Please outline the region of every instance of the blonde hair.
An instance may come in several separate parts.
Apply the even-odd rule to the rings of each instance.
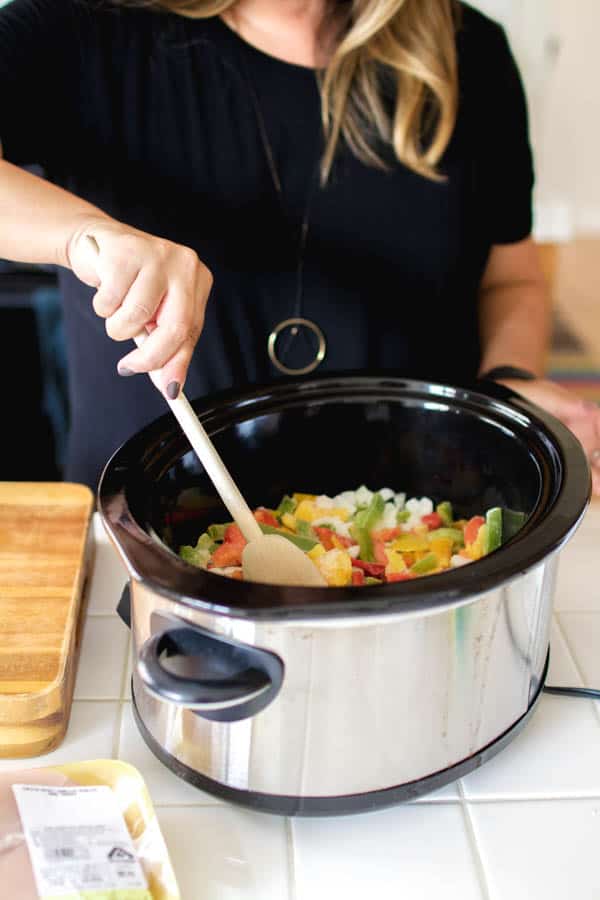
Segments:
[[[435,180],[441,179],[437,169],[454,129],[458,103],[458,84],[455,33],[459,8],[456,0],[348,0],[339,4],[346,16],[336,48],[325,70],[319,74],[323,126],[326,140],[321,166],[322,180],[327,180],[339,142],[342,137],[354,154],[366,164],[387,168],[377,144],[392,146],[398,160],[416,173]],[[222,14],[235,4],[236,0],[125,0],[130,4],[149,6],[170,11],[191,18],[206,18]],[[391,97],[389,89],[390,75],[395,89]]]

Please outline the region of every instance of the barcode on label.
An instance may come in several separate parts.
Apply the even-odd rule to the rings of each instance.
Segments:
[[[71,859],[76,860],[89,859],[89,853],[85,848],[73,847],[48,847],[44,848],[45,859],[49,861],[60,859]]]

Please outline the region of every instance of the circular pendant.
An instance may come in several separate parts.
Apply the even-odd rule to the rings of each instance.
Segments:
[[[269,336],[267,347],[270,360],[277,369],[286,374],[293,375],[299,375],[306,374],[316,369],[323,360],[326,352],[326,339],[321,329],[310,319],[295,317],[286,319],[277,324]],[[292,337],[296,336],[301,328],[305,328],[317,338],[316,355],[306,366],[292,368],[283,364],[277,355],[276,349],[278,340],[284,331],[289,329]]]

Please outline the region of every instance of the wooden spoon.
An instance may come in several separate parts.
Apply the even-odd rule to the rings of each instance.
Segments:
[[[242,565],[244,580],[279,585],[312,586],[326,586],[325,580],[311,559],[292,542],[282,535],[264,534],[209,437],[182,391],[174,401],[160,392],[172,411],[227,509],[238,526],[247,542],[242,554]],[[140,347],[149,335],[145,331],[133,338]],[[99,252],[97,241],[89,234],[88,240],[95,253]],[[155,386],[160,389],[154,373],[149,374]]]

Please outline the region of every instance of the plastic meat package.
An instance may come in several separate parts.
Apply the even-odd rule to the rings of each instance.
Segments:
[[[144,781],[135,767],[117,760],[93,760],[62,765],[0,772],[0,894],[12,900],[142,900],[181,900],[168,852]]]

